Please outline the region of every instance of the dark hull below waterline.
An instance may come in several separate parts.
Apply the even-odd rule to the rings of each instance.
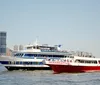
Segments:
[[[5,66],[7,70],[11,71],[16,70],[51,70],[51,68],[49,67],[13,67]]]

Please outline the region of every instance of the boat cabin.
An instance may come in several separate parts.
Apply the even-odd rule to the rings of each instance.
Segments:
[[[58,46],[57,45],[53,46],[49,46],[46,44],[42,44],[44,45],[27,45],[25,48],[28,50],[37,50],[49,52],[55,52],[59,51]]]

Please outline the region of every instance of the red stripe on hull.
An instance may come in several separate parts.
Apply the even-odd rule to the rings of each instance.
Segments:
[[[64,65],[49,65],[55,73],[60,73],[65,72],[70,73],[83,72],[87,72],[96,71],[100,71],[100,66],[78,66]]]

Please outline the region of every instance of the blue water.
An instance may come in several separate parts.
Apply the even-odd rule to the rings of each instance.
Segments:
[[[0,66],[0,85],[100,85],[100,72],[86,73],[65,73],[57,74],[53,74],[53,71],[45,71],[43,70],[41,71],[42,70],[38,71],[39,70],[33,71],[24,71],[20,70],[16,71],[8,71],[2,66]]]

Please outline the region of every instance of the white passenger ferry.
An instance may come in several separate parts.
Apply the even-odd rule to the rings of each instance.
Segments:
[[[21,51],[14,54],[14,56],[8,56],[10,57],[6,56],[0,56],[0,63],[5,66],[8,70],[14,70],[25,69],[29,70],[42,69],[51,69],[49,66],[44,64],[43,61],[44,59],[48,58],[52,59],[53,58],[61,58],[65,57],[65,54],[66,56],[68,52],[62,51],[59,49],[61,45],[59,45],[51,46],[46,44],[42,45],[34,44],[36,45],[28,45],[25,47],[26,49]]]

